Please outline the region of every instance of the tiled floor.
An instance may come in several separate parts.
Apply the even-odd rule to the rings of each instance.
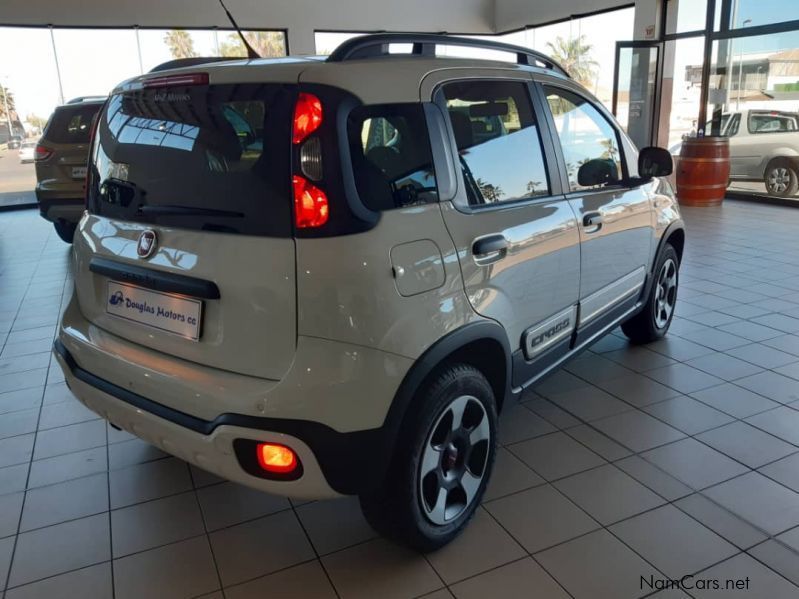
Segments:
[[[652,592],[640,579],[656,581],[697,573],[691,597],[799,598],[799,210],[730,202],[719,209],[685,210],[689,238],[676,317],[669,338],[647,347],[631,347],[619,334],[610,335],[503,414],[503,444],[486,500],[468,530],[454,544],[432,555],[416,555],[376,537],[362,519],[355,499],[304,504],[258,493],[217,479],[107,426],[71,397],[49,352],[59,312],[69,292],[68,249],[33,211],[0,214],[0,590],[6,599],[33,598],[314,597],[570,597],[598,599],[642,596]],[[699,589],[699,579],[749,579],[748,592]],[[674,589],[658,597],[687,597]]]

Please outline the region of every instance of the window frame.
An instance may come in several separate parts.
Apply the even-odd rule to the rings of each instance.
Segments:
[[[632,189],[639,186],[631,185],[630,170],[627,153],[625,146],[623,133],[604,106],[588,97],[580,90],[556,80],[540,79],[536,81],[549,122],[553,140],[558,140],[554,143],[566,198],[580,197],[615,191]],[[547,100],[547,92],[545,88],[561,90],[577,96],[594,108],[607,123],[615,133],[620,156],[619,160],[622,172],[619,181],[614,184],[594,189],[571,190],[564,153],[553,115]]]
[[[553,143],[551,128],[545,109],[541,104],[540,96],[536,92],[531,73],[524,73],[527,77],[499,76],[483,76],[473,77],[459,76],[440,81],[435,86],[432,93],[432,101],[442,114],[446,137],[445,142],[449,144],[457,190],[452,200],[453,204],[458,211],[468,214],[474,214],[490,211],[504,210],[550,202],[554,199],[565,199],[560,171],[557,164],[558,157]],[[484,82],[493,83],[499,82],[519,84],[525,92],[538,127],[545,170],[548,179],[549,191],[548,195],[540,195],[478,205],[469,204],[462,170],[457,160],[458,150],[450,117],[448,111],[444,87],[451,84]]]

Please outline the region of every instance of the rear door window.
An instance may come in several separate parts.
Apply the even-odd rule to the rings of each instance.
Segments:
[[[748,124],[749,132],[756,134],[763,133],[786,132],[794,132],[798,130],[797,125],[797,117],[789,115],[779,114],[757,113],[750,113]]]
[[[102,104],[89,104],[85,105],[68,106],[57,109],[47,124],[43,135],[44,139],[55,143],[74,144],[88,143],[90,137],[92,122],[95,116],[102,107]]]
[[[392,104],[359,107],[352,111],[348,120],[348,133],[353,169],[359,196],[364,204],[372,210],[379,211],[438,201],[438,196],[429,137],[421,104]]]
[[[447,84],[443,88],[447,107],[457,147],[469,204],[477,206],[550,195],[550,190],[538,123],[533,111],[525,83],[504,81],[467,81]]]
[[[288,86],[254,84],[180,87],[129,92],[111,96],[100,120],[93,156],[89,191],[90,209],[99,214],[124,220],[190,229],[242,234],[287,236],[291,234],[290,175],[290,134],[293,93]]]

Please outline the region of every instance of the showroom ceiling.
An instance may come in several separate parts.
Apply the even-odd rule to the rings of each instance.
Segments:
[[[244,29],[280,29],[364,31],[387,30],[445,31],[463,33],[493,33],[522,28],[526,25],[537,25],[586,13],[631,4],[629,0],[500,0],[227,0],[227,6]],[[0,25],[35,25],[109,27],[133,26],[166,28],[177,27],[230,27],[217,0],[139,0],[135,2],[107,0],[1,0],[0,5]]]

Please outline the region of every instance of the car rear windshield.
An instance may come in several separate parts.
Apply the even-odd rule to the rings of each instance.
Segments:
[[[89,210],[116,219],[188,229],[254,235],[287,236],[291,234],[290,173],[291,110],[296,92],[289,85],[233,84],[142,89],[113,95],[101,116],[90,163]]]
[[[69,106],[57,109],[49,121],[44,132],[43,139],[57,143],[88,143],[90,136],[93,118],[101,108],[102,104],[91,104],[75,106]]]

